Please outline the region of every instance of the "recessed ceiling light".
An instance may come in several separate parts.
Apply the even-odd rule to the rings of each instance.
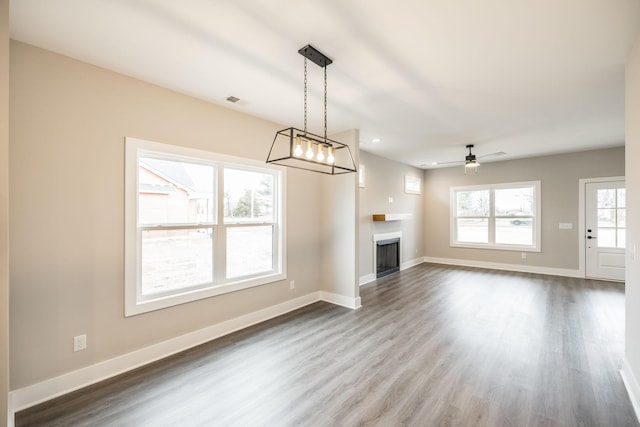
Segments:
[[[438,162],[433,162],[430,164],[434,165],[438,165]]]
[[[234,96],[230,96],[225,99],[228,101],[234,103],[238,102],[240,99]]]
[[[379,138],[375,138],[370,142],[374,143],[378,143],[381,142],[381,139]]]

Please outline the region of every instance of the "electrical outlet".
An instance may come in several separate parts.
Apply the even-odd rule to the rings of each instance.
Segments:
[[[74,339],[74,352],[85,350],[87,347],[87,338],[86,334],[82,334],[84,335],[75,336]]]
[[[521,257],[522,259],[526,259],[527,258],[527,254],[525,253],[521,253]]]
[[[388,198],[388,202],[389,204],[393,203],[393,197],[389,196]]]
[[[291,290],[295,289],[295,282],[296,281],[292,280],[290,282],[290,288]]]

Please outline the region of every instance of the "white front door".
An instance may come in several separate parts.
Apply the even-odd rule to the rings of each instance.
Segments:
[[[626,218],[625,181],[610,181],[608,182],[589,182],[585,184],[585,237],[586,276],[592,278],[623,281],[625,277],[625,236]]]

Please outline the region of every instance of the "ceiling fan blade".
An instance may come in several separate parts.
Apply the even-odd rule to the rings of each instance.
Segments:
[[[461,164],[465,162],[464,160],[462,161],[455,161],[439,162],[435,162],[434,166],[435,165],[439,165],[452,164]]]
[[[498,157],[506,154],[507,153],[501,151],[499,152],[489,153],[489,154],[474,156],[478,159],[485,159],[489,158]],[[464,164],[466,160],[458,160],[460,161],[456,161],[436,162],[431,165],[438,166],[443,165]]]
[[[480,158],[488,158],[501,156],[506,154],[507,153],[500,151],[502,152],[498,152],[482,155],[476,157]]]

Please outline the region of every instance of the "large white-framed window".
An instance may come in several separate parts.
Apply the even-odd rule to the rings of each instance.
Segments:
[[[541,248],[541,186],[540,181],[456,187],[451,188],[451,200],[450,245],[454,247],[465,247],[539,252]]]
[[[127,137],[125,144],[125,315],[129,316],[272,282],[286,279],[284,210],[285,172],[283,168],[247,159]]]

